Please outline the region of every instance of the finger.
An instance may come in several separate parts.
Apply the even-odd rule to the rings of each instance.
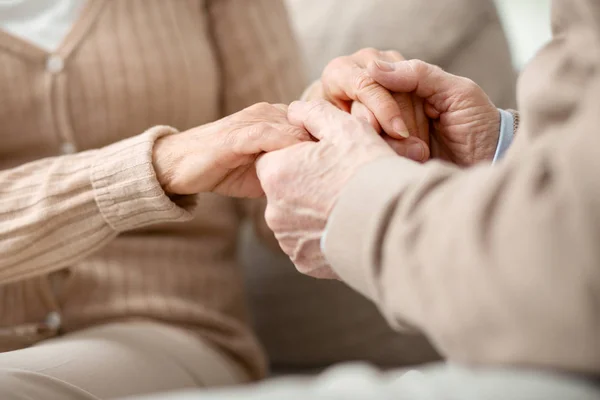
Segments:
[[[433,105],[432,106],[429,102],[425,102],[424,109],[427,116],[432,119],[438,119],[440,116],[440,112],[439,112],[435,109]]]
[[[413,160],[419,162],[423,162],[428,160],[430,156],[429,147],[420,139],[413,137],[401,140],[395,139],[388,137],[384,137],[384,139],[393,150],[399,155]]]
[[[381,133],[381,127],[375,116],[368,108],[358,101],[353,101],[351,109],[351,114],[357,118],[365,121],[374,128],[376,132]]]
[[[289,124],[286,125],[261,122],[233,134],[231,141],[233,142],[233,154],[250,155],[255,155],[264,152],[270,152],[286,148],[306,141],[310,141],[310,134],[300,127]]]
[[[285,195],[280,191],[285,190],[285,185],[281,186],[281,182],[288,181],[287,177],[289,177],[291,161],[298,160],[298,153],[304,151],[306,146],[315,146],[315,143],[304,142],[295,147],[291,147],[262,154],[257,157],[254,163],[256,170],[256,174],[262,188],[269,202],[274,197]],[[290,170],[297,170],[296,166]]]
[[[352,133],[352,130],[338,129],[351,124],[360,124],[360,121],[349,114],[340,110],[326,100],[308,102],[296,101],[289,105],[288,112],[288,119],[291,124],[303,128],[313,136],[319,140],[329,140],[334,142],[340,139],[339,136],[345,134]],[[375,135],[375,131],[371,132]]]
[[[277,151],[273,151],[275,152],[265,153],[260,155],[256,158],[255,165],[256,173],[259,180],[264,191],[264,183],[268,174],[268,172],[272,165],[276,165],[279,155]],[[267,191],[264,193],[268,195]]]
[[[373,49],[365,49],[354,54],[357,59],[357,62],[361,67],[366,68],[373,59],[383,60],[389,62],[397,62],[406,60],[399,52],[394,50],[380,51]],[[410,136],[418,134],[417,129],[417,125],[411,99],[401,94],[393,96],[399,106],[402,120],[405,124]],[[381,129],[375,129],[380,133]],[[371,115],[375,116],[372,112]]]
[[[413,96],[408,93],[393,93],[392,95],[397,104],[400,110],[402,118],[405,123],[411,137],[412,136],[418,136],[419,134],[418,125],[416,119],[415,107],[413,101]]]
[[[446,72],[434,65],[418,60],[411,60],[391,63],[381,61],[375,61],[369,64],[367,69],[371,77],[377,82],[389,90],[395,92],[414,92],[420,97],[428,99],[434,95],[439,95],[451,91],[459,82],[463,82],[462,78]]]
[[[429,120],[426,115],[425,106],[426,102],[420,97],[413,95],[413,100],[418,132],[417,137],[425,142],[429,147]]]
[[[371,110],[383,128],[389,135],[397,138],[406,137],[410,135],[404,122],[399,108],[389,91],[376,82],[362,67],[353,60],[348,58],[341,58],[331,63],[324,71],[322,79],[325,86],[326,99],[339,105],[338,101],[359,101]],[[349,104],[343,109],[349,111]]]
[[[392,94],[399,107],[402,119],[405,124],[410,136],[416,135],[420,134],[412,97],[407,94]],[[358,52],[353,56],[357,61],[360,66],[365,68],[375,59],[390,62],[397,62],[406,60],[398,51],[394,50],[380,51],[373,49],[364,49]],[[381,130],[376,128],[379,133]],[[373,125],[370,120],[367,121]],[[374,116],[371,112],[370,114]]]

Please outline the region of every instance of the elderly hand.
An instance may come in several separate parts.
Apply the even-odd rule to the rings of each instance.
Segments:
[[[336,275],[331,271],[320,249],[320,242],[330,213],[342,189],[346,183],[360,167],[374,160],[386,157],[397,157],[396,153],[370,125],[337,108],[325,101],[315,102],[296,102],[289,105],[288,116],[291,123],[304,128],[320,141],[307,142],[263,155],[257,162],[257,172],[268,202],[265,214],[266,223],[273,231],[283,251],[289,256],[300,272],[319,278],[332,278]]]
[[[259,103],[213,123],[194,128],[179,134],[162,137],[156,142],[153,152],[153,162],[157,177],[163,188],[169,194],[182,195],[212,192],[235,197],[260,197],[263,193],[255,171],[255,160],[262,153],[280,149],[312,139],[302,127],[291,125],[287,118],[287,106]]]
[[[397,144],[396,148],[399,154],[418,161],[424,161],[429,157],[428,144],[428,122],[423,109],[423,102],[419,98],[407,93],[401,93],[393,94],[375,81],[368,73],[367,66],[375,60],[396,61],[404,60],[400,53],[393,51],[380,51],[370,48],[359,51],[350,56],[339,57],[331,61],[324,69],[321,80],[312,85],[305,93],[304,100],[315,100],[324,99],[334,104],[341,109],[368,121],[379,133],[382,129],[392,138],[405,138],[412,136],[406,142]]]
[[[418,60],[412,60],[392,63],[379,61],[372,62],[368,67],[370,75],[374,80],[392,92],[411,93],[425,100],[425,113],[433,122],[430,142],[431,156],[451,161],[461,166],[468,166],[481,161],[493,159],[498,141],[500,128],[500,115],[497,109],[482,89],[471,80],[444,72],[441,68]]]

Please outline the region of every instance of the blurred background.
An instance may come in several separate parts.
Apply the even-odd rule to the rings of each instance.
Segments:
[[[517,69],[521,69],[526,63],[544,43],[550,39],[550,6],[551,0],[495,0],[510,46],[514,64]]]
[[[396,0],[371,0],[362,2],[362,0],[326,0],[286,0],[290,9],[293,22],[301,40],[314,42],[318,39],[330,41],[329,47],[344,48],[340,42],[345,41],[345,50],[349,49],[347,42],[352,35],[359,35],[356,30],[357,26],[363,25],[360,21],[368,20],[370,31],[376,28],[379,32],[370,32],[366,38],[355,37],[356,47],[363,45],[376,47],[381,40],[372,40],[371,36],[383,35],[385,31],[389,38],[402,32],[394,22],[402,20],[398,12],[403,11],[411,15],[415,15],[415,6],[405,7],[399,3],[411,4],[415,2]],[[494,0],[509,43],[515,68],[519,71],[535,53],[550,37],[550,0]],[[446,1],[447,8],[462,9],[481,9],[482,5],[462,0]],[[379,27],[373,25],[374,19],[365,18],[365,14],[373,16],[373,9],[383,10],[378,16],[380,21]],[[336,18],[336,32],[322,30],[331,24],[331,18]],[[438,4],[431,5],[424,2],[423,9],[445,9]],[[435,38],[422,32],[415,32],[415,36],[425,36],[429,40]],[[323,58],[332,55],[331,51],[324,51]],[[321,69],[321,63],[317,63],[315,70]],[[347,4],[351,5],[346,11],[342,11]],[[393,41],[388,40],[386,44],[395,45]],[[454,20],[448,26],[454,25]],[[315,55],[308,53],[311,58]],[[321,44],[319,50],[324,49]],[[427,15],[431,21],[431,15]]]

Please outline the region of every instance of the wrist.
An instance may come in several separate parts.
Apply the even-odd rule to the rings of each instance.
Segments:
[[[184,194],[182,193],[178,193],[173,188],[173,182],[175,179],[175,174],[177,161],[180,157],[177,150],[178,146],[178,142],[180,139],[179,135],[168,135],[160,138],[156,141],[153,148],[152,161],[157,180],[167,195],[173,195]]]
[[[487,118],[483,119],[483,121],[487,121],[480,131],[478,135],[479,138],[476,153],[473,161],[477,162],[484,161],[491,162],[494,158],[500,137],[501,121],[500,111],[495,107],[489,111]]]

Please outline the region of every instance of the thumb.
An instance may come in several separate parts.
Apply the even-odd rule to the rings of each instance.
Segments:
[[[403,61],[391,63],[380,60],[377,60],[370,63],[368,67],[368,71],[371,77],[378,83],[390,91],[403,93],[414,92],[417,96],[427,99],[435,95],[439,95],[447,92],[453,89],[456,85],[459,77],[446,72],[434,65],[418,60]]]

